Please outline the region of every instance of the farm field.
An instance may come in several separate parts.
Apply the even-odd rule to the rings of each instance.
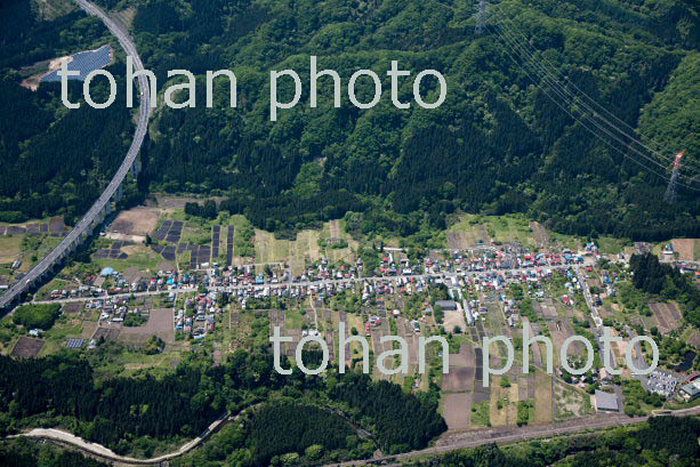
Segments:
[[[162,264],[167,267],[168,264],[161,255],[154,252],[144,245],[137,244],[124,247],[121,249],[129,256],[125,259],[105,258],[93,258],[93,262],[101,268],[108,267],[112,267],[118,271],[123,272],[131,268],[136,268],[141,271],[156,271],[161,268],[160,265]]]
[[[465,216],[460,221],[448,229],[447,234],[448,247],[454,249],[458,249],[490,242],[490,238],[485,226],[477,216]]]
[[[305,230],[298,232],[294,240],[278,239],[271,233],[256,228],[254,240],[255,250],[255,262],[259,264],[280,263],[289,264],[292,270],[292,274],[297,275],[301,274],[307,266],[323,258],[327,258],[331,261],[344,261],[350,263],[354,262],[355,257],[352,249],[357,249],[357,243],[348,236],[342,229],[339,221],[325,222],[322,230]],[[344,242],[348,246],[334,247],[329,245],[331,238]],[[325,242],[325,246],[320,245]]]
[[[119,339],[128,343],[144,344],[151,336],[156,336],[160,338],[167,344],[173,344],[175,341],[175,331],[173,323],[173,310],[165,308],[154,308],[150,310],[147,322],[140,326],[133,327],[125,326],[121,326],[119,335]]]
[[[673,239],[671,243],[672,243],[674,250],[677,254],[679,260],[686,261],[696,261],[700,260],[700,239],[694,239]]]
[[[682,315],[678,306],[676,303],[654,303],[649,305],[652,310],[655,319],[660,332],[665,335],[679,328],[683,324]]]
[[[158,208],[141,206],[120,212],[107,231],[106,237],[118,240],[144,241],[146,236],[150,234],[155,230],[158,223],[160,213]]]
[[[22,247],[23,235],[13,235],[11,236],[0,236],[0,263],[12,263],[21,255]]]
[[[34,357],[38,356],[45,343],[45,341],[41,339],[37,339],[24,336],[21,336],[15,344],[11,354],[14,357],[27,358]]]
[[[535,389],[534,393],[535,399],[535,422],[540,423],[551,423],[554,418],[553,383],[553,378],[549,375],[543,372],[537,371],[535,374]]]

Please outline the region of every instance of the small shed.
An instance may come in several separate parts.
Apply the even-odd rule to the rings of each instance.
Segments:
[[[604,392],[596,389],[595,394],[595,398],[596,408],[598,411],[611,412],[619,412],[619,402],[616,394]]]

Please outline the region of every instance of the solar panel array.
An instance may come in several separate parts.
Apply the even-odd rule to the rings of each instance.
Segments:
[[[234,244],[234,236],[235,228],[232,224],[228,227],[227,238],[227,266],[233,266]]]
[[[110,45],[104,45],[98,49],[88,51],[80,52],[72,56],[73,60],[67,64],[68,70],[79,71],[81,75],[68,78],[84,81],[88,74],[92,71],[103,68],[110,64],[112,60],[113,53]],[[58,74],[58,69],[42,77],[42,82],[58,82],[62,79]]]
[[[133,243],[126,241],[118,241],[113,243],[110,248],[99,249],[94,253],[95,258],[102,259],[110,258],[113,259],[127,259],[128,255],[120,250],[124,246],[130,245]]]
[[[181,238],[184,226],[184,222],[180,221],[164,221],[160,228],[156,231],[155,238],[160,241],[166,241],[175,244],[179,242]]]
[[[162,256],[169,261],[175,261],[177,256],[188,251],[191,252],[190,267],[196,268],[203,263],[208,263],[214,258],[218,258],[221,250],[221,236],[222,226],[218,225],[214,225],[212,231],[212,245],[199,245],[184,243],[180,242],[185,223],[181,221],[164,221],[153,236],[160,242],[164,242],[167,244],[151,245],[151,249]],[[228,235],[230,239],[228,244],[233,245],[233,227],[229,227]],[[228,261],[232,264],[232,247],[230,247],[228,253],[230,257]]]
[[[211,257],[211,247],[208,245],[195,245],[192,251],[191,262],[191,266],[194,270],[200,264],[209,262]]]
[[[179,248],[180,245],[176,246],[170,245],[152,245],[152,249],[157,253],[162,255],[166,260],[171,261],[175,261],[176,257],[176,248]]]
[[[67,347],[75,349],[79,349],[85,344],[86,340],[87,339],[79,338],[69,338],[67,342]]]
[[[166,239],[169,243],[173,243],[175,244],[179,242],[181,238],[184,226],[184,222],[178,221],[174,221],[171,228],[168,233]]]
[[[0,235],[17,235],[26,233],[36,235],[49,235],[57,237],[63,236],[67,230],[62,217],[51,218],[48,222],[42,223],[33,223],[22,225],[0,226]]]
[[[219,254],[220,246],[220,241],[221,225],[214,225],[212,233],[212,258],[218,258]]]
[[[172,225],[172,221],[164,221],[161,225],[156,232],[154,236],[157,240],[162,241],[164,241],[170,228]]]

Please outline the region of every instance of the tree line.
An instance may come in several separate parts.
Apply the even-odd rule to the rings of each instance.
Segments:
[[[672,265],[661,263],[656,255],[649,253],[641,255],[637,254],[631,256],[630,265],[633,274],[632,281],[635,287],[653,295],[658,295],[667,300],[672,300],[680,302],[685,320],[695,326],[700,326],[700,289],[696,287],[690,274],[686,275],[681,274],[679,270]]]
[[[350,443],[345,439],[354,433],[348,423],[327,410],[318,408],[319,400],[332,400],[348,408],[357,422],[374,432],[379,442],[393,452],[425,447],[430,440],[444,431],[446,426],[435,405],[403,392],[400,386],[386,382],[373,382],[365,375],[354,374],[336,375],[334,369],[327,378],[305,375],[296,367],[292,375],[281,375],[273,369],[271,354],[266,350],[246,351],[240,350],[231,354],[224,364],[215,367],[209,360],[186,360],[174,372],[158,378],[148,375],[98,380],[86,359],[70,354],[22,360],[0,355],[0,418],[6,434],[43,419],[46,425],[67,424],[77,435],[110,447],[119,453],[129,451],[137,440],[149,438],[163,440],[179,437],[195,437],[225,411],[234,413],[261,402],[271,400],[276,393],[295,395],[298,405],[273,404],[265,405],[254,412],[246,429],[246,446],[254,465],[285,453],[302,451],[313,445],[322,445],[327,452],[338,450],[358,456],[367,452],[356,440]]]

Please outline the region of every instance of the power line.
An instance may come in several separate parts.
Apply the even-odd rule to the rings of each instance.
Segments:
[[[506,25],[505,19],[501,19],[498,24],[500,28],[494,30],[498,36],[512,46],[511,50],[529,60],[533,70],[544,75],[539,77],[544,81],[550,79],[549,85],[565,99],[569,100],[571,105],[576,107],[580,106],[598,118],[596,126],[600,128],[602,125],[623,137],[624,140],[629,140],[626,144],[638,154],[665,169],[673,162],[672,156],[667,156],[660,152],[652,149],[607,119],[600,112],[606,113],[629,128],[632,128],[605,108],[565,77],[549,62],[543,57],[537,58],[532,51],[537,52],[528,42],[524,41],[527,45],[523,45],[523,41],[517,39],[518,34]],[[560,81],[542,62],[549,64],[551,69],[574,88],[578,90],[578,94],[572,91],[568,87],[563,85]],[[660,163],[644,153],[642,147],[664,161],[665,165]],[[691,163],[691,170],[695,173],[700,169]],[[632,129],[637,136],[644,137],[637,131]],[[595,110],[592,105],[598,107],[602,112]],[[583,115],[593,120],[593,117],[588,117],[582,111]]]
[[[664,198],[666,202],[670,204],[674,204],[677,200],[677,193],[679,181],[680,174],[680,170],[682,166],[682,161],[685,154],[685,150],[679,153],[676,157],[674,161],[673,171]]]
[[[552,95],[552,92],[566,101],[566,97],[561,95],[561,90],[550,84],[547,79],[541,79],[552,88],[548,91],[545,87],[540,86],[541,91],[546,95],[559,107],[572,118],[597,137],[605,144],[650,172],[667,181],[669,177],[646,165],[642,162],[630,156],[627,152],[620,149],[605,138],[595,129],[591,127],[591,124],[599,130],[604,132],[615,141],[623,146],[627,145],[607,130],[596,124],[595,120],[588,118],[591,122],[587,122],[573,114],[569,106],[562,103]],[[518,53],[508,45],[506,53],[517,65],[518,61],[512,53]],[[537,83],[531,72],[524,68],[522,69],[534,83]],[[653,162],[661,168],[666,169],[659,162],[644,156],[652,162]],[[698,189],[679,183],[680,184],[692,190],[699,191]],[[486,25],[492,29],[496,28]]]
[[[563,86],[544,68],[538,66],[534,56],[530,55],[530,61],[526,64],[532,67],[531,70],[536,74],[539,72],[544,74],[539,76],[540,80],[552,88],[552,90],[573,108],[581,107],[589,113],[579,111],[581,118],[585,118],[591,121],[594,126],[618,142],[623,145],[629,146],[631,142],[625,142],[628,137],[621,139],[615,134],[613,129],[605,127],[603,123],[593,118],[598,113],[588,107],[585,102],[581,102],[574,96]],[[514,37],[508,33],[504,33],[509,37],[500,36],[511,48],[514,53],[518,54],[518,50],[527,56],[527,51],[522,48]],[[630,147],[641,156],[665,170],[666,166],[647,155],[636,150]]]
[[[508,54],[511,59],[523,69],[534,83],[538,83],[529,71],[539,75],[540,81],[550,88],[550,91],[563,100],[567,105],[563,105],[540,85],[540,89],[558,106],[574,119],[613,149],[621,153],[649,171],[668,181],[668,176],[662,174],[648,166],[643,162],[631,156],[625,151],[611,144],[600,133],[604,133],[610,138],[640,156],[646,161],[655,165],[664,171],[668,167],[641,150],[643,146],[664,159],[663,155],[649,148],[608,120],[597,111],[581,96],[577,95],[564,86],[541,64],[537,60],[518,40],[513,31],[506,25],[505,21],[501,21],[498,28],[486,25],[491,29],[502,39],[509,50]],[[614,116],[589,96],[578,89],[586,98],[607,113]],[[698,192],[699,190],[679,181],[680,173],[677,177],[677,184]],[[523,56],[529,59],[522,66],[514,56]],[[579,112],[579,117],[575,116],[573,112]],[[587,125],[583,120],[589,121]],[[583,112],[581,108],[588,112]]]
[[[674,169],[668,184],[667,189],[664,196],[665,201],[670,204],[674,204],[677,200],[677,193],[679,181],[679,169]]]
[[[666,151],[661,144],[651,138],[647,137],[611,112],[582,90],[574,83],[565,76],[544,56],[534,57],[534,53],[539,52],[526,39],[519,44],[527,44],[522,47],[529,48],[532,52],[528,55],[539,64],[545,63],[553,73],[552,77],[557,74],[559,78],[554,77],[554,79],[559,79],[566,82],[577,91],[578,95],[569,90],[568,86],[564,87],[566,91],[572,93],[575,97],[584,99],[584,104],[589,103],[598,108],[603,113],[609,116],[623,126],[627,128],[636,136],[647,141],[663,151]],[[631,136],[617,126],[609,122],[608,123],[622,133],[634,140],[634,142],[642,146],[662,159],[666,159],[669,163],[673,162],[673,156],[665,155],[658,150],[653,149],[648,146],[641,140],[637,140],[635,136]],[[498,11],[491,8],[489,11],[499,20],[498,24],[503,26],[507,20],[502,11]],[[517,37],[518,33],[512,28],[505,26],[513,36]]]

